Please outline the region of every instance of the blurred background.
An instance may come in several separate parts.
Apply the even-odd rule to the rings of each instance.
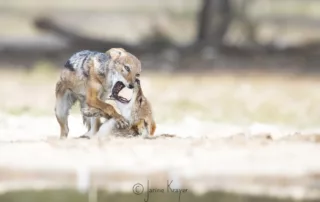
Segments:
[[[320,155],[317,145],[320,141],[320,97],[319,90],[320,50],[320,0],[121,0],[58,0],[52,1],[30,0],[0,0],[0,107],[0,180],[0,191],[27,188],[59,187],[63,184],[68,187],[81,186],[81,176],[95,175],[95,183],[112,188],[119,179],[126,181],[113,190],[131,190],[130,186],[142,178],[144,173],[149,173],[154,182],[173,176],[194,191],[200,186],[201,191],[214,189],[242,191],[246,193],[267,194],[294,197],[320,196],[319,189],[320,164],[316,157]],[[142,86],[145,94],[153,106],[154,116],[158,125],[156,134],[174,134],[178,137],[189,139],[157,140],[152,141],[134,140],[134,146],[130,140],[110,140],[102,144],[90,141],[62,142],[58,140],[59,126],[54,116],[55,85],[64,64],[73,53],[86,49],[104,52],[112,47],[122,47],[138,57],[142,62]],[[77,137],[85,133],[77,105],[71,111],[69,119],[70,137]],[[213,197],[227,201],[275,201],[263,199],[214,193],[203,197],[204,202]],[[133,175],[123,176],[123,172],[102,182],[103,175],[114,176],[114,170],[126,170]],[[0,196],[0,201],[12,201],[17,194]],[[87,200],[80,198],[60,198],[66,201]],[[209,159],[215,162],[214,166],[205,166]],[[29,201],[34,201],[33,196],[27,193]],[[151,157],[160,161],[150,163]],[[27,200],[25,192],[20,198]],[[136,169],[143,173],[136,176]],[[217,178],[221,181],[208,180]],[[193,201],[192,195],[187,199]]]
[[[235,70],[244,69],[284,71],[288,69],[292,71],[306,72],[311,68],[315,71],[318,64],[317,55],[319,47],[319,15],[320,2],[316,0],[284,0],[280,2],[275,0],[166,0],[162,1],[158,0],[116,1],[103,0],[84,1],[86,0],[68,1],[13,0],[0,2],[1,14],[1,26],[0,55],[2,66],[32,67],[40,61],[45,61],[60,66],[73,53],[81,49],[90,49],[103,51],[116,46],[123,47],[139,56],[144,63],[145,70],[169,71],[209,69]]]

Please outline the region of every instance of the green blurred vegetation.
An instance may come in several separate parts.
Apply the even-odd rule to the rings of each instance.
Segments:
[[[136,195],[129,193],[111,193],[104,191],[98,191],[95,197],[82,193],[72,190],[53,190],[33,191],[15,191],[7,193],[0,195],[0,201],[7,202],[75,202],[103,202],[107,201],[118,202],[125,202],[129,201],[134,202],[143,202],[146,198],[146,194]],[[185,193],[181,195],[180,201],[183,202],[195,202],[193,201],[202,202],[200,201],[207,202],[275,202],[316,202],[316,200],[296,200],[283,198],[283,199],[265,196],[253,196],[240,194],[230,193],[216,191],[200,195],[194,194],[190,192]],[[179,195],[175,193],[154,193],[149,195],[149,200],[147,200],[151,202],[174,201],[179,201]]]

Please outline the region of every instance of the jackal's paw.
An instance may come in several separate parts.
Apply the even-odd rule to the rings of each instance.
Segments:
[[[91,117],[96,117],[101,116],[101,111],[99,109],[93,108],[82,108],[81,111],[84,116]]]
[[[129,127],[129,123],[128,121],[124,119],[125,118],[121,116],[117,118],[115,118],[116,122],[116,128],[119,129],[123,129]]]

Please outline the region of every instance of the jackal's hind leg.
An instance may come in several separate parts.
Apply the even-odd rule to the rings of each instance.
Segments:
[[[65,87],[61,81],[59,81],[56,86],[56,95],[55,114],[58,122],[60,126],[60,139],[67,138],[69,132],[68,123],[68,119],[69,111],[72,106],[76,101],[76,98],[73,96],[71,91]]]

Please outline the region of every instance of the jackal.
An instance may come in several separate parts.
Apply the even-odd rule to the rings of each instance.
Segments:
[[[112,105],[104,102],[104,101],[112,91],[116,83],[120,83],[122,85],[132,89],[137,78],[139,78],[141,70],[141,63],[135,56],[121,48],[113,48],[104,53],[85,50],[78,52],[71,56],[65,65],[61,73],[60,78],[56,85],[56,98],[55,113],[61,129],[60,138],[66,138],[69,132],[68,123],[68,119],[69,109],[73,106],[76,101],[79,101],[81,109],[91,107],[103,111],[106,118],[112,118],[115,120],[117,128],[124,128],[128,126],[128,123],[123,116],[116,112]],[[85,135],[90,136],[95,134],[98,130],[100,126],[100,117],[86,117],[82,112],[84,124],[88,127],[88,131]]]

